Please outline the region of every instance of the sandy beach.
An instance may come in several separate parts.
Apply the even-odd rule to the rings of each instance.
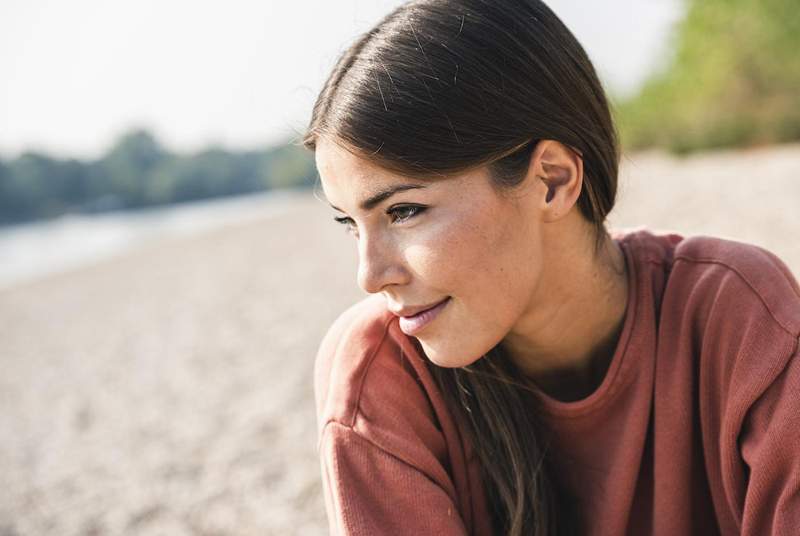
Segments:
[[[327,532],[317,459],[312,377],[314,353],[326,329],[341,310],[364,295],[355,284],[356,252],[354,241],[330,218],[333,214],[325,203],[309,195],[289,199],[290,209],[265,218],[206,231],[197,235],[156,241],[109,260],[0,290],[0,536],[45,535],[313,535]],[[707,153],[680,160],[657,152],[624,157],[617,207],[609,220],[612,228],[646,227],[688,234],[710,234],[754,243],[777,253],[796,275],[800,270],[800,144],[733,152]]]

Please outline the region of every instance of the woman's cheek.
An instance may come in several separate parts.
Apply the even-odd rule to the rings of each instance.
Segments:
[[[453,268],[459,255],[461,241],[459,237],[458,225],[450,219],[441,218],[437,221],[427,223],[414,233],[410,233],[404,249],[406,262],[420,275],[424,275],[438,279]]]
[[[432,240],[430,241],[417,241],[405,247],[405,262],[408,267],[416,278],[425,286],[431,286],[435,287],[439,283],[445,283],[447,279],[446,273],[451,263],[447,261],[448,256],[439,242]]]

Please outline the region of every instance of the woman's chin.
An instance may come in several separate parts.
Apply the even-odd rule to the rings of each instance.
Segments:
[[[418,339],[429,361],[440,367],[447,368],[456,368],[468,366],[480,358],[485,354],[472,352],[456,344],[443,344],[430,340],[426,341],[423,336]]]

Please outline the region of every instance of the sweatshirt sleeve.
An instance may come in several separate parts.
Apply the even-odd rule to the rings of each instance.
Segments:
[[[324,494],[331,534],[338,536],[374,536],[387,535],[396,536],[429,534],[439,536],[460,536],[466,534],[466,529],[449,494],[422,471],[381,448],[362,436],[354,429],[337,422],[328,422],[323,431],[320,446]]]
[[[742,534],[749,536],[787,536],[797,534],[800,529],[800,352],[796,351],[782,372],[750,409],[740,436],[740,451],[747,468],[748,478],[742,520]]]

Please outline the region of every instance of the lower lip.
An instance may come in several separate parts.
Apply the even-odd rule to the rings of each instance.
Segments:
[[[399,316],[399,328],[407,335],[412,336],[419,332],[437,317],[449,302],[450,298],[449,297],[437,305],[431,308],[409,317]]]

